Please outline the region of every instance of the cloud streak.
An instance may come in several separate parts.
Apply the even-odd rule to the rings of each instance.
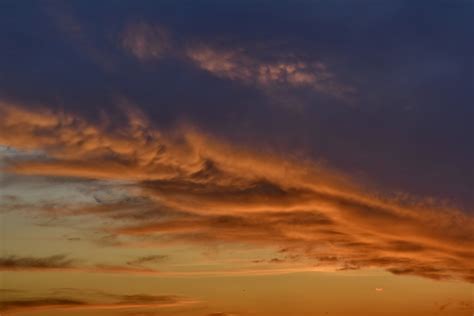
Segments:
[[[198,302],[184,297],[172,295],[146,295],[142,294],[124,295],[107,294],[101,293],[101,300],[90,298],[86,300],[82,298],[56,297],[57,296],[19,298],[0,301],[0,310],[9,315],[26,312],[65,310],[71,311],[72,310],[82,311],[87,310],[132,310],[141,309],[160,308],[186,305]]]
[[[72,259],[65,255],[55,255],[47,257],[25,257],[12,255],[0,258],[0,271],[21,272],[29,271],[30,272],[48,272],[53,271],[76,272],[100,273],[129,274],[156,275],[161,273],[156,270],[136,265],[132,266],[128,265],[121,265],[101,264],[89,265],[81,264],[80,260]]]
[[[6,271],[25,270],[63,270],[72,268],[76,264],[75,260],[71,259],[64,255],[55,255],[47,257],[38,258],[34,257],[23,257],[11,255],[12,256],[8,256],[0,258],[0,270]]]
[[[127,265],[136,266],[141,266],[145,264],[151,264],[160,263],[166,260],[169,257],[166,255],[148,255],[150,256],[145,256],[137,258],[133,260],[127,262]]]
[[[129,225],[118,221],[116,226],[105,229],[108,233],[129,238],[156,236],[162,242],[182,242],[195,244],[240,243],[277,248],[290,255],[299,255],[312,260],[316,266],[345,270],[368,268],[382,268],[395,274],[408,274],[437,279],[459,279],[474,282],[474,272],[472,268],[474,239],[472,235],[474,224],[472,216],[447,206],[430,204],[426,202],[389,199],[378,193],[369,191],[341,174],[308,161],[299,161],[233,145],[186,127],[166,132],[155,129],[138,113],[128,110],[128,123],[118,128],[105,124],[94,124],[66,113],[38,112],[3,103],[0,107],[0,142],[21,150],[37,150],[46,153],[44,158],[9,162],[7,168],[9,172],[33,175],[62,176],[126,182],[129,190],[146,202],[148,206],[136,208],[136,201],[122,201],[123,209],[130,209],[121,218],[130,220]],[[85,208],[82,212],[113,218],[118,215],[113,206],[103,205],[99,207]],[[165,216],[150,217],[155,211]]]
[[[176,271],[170,270],[162,271],[155,269],[149,268],[145,266],[154,262],[161,262],[165,259],[160,256],[150,256],[140,257],[134,260],[128,262],[124,265],[99,263],[95,264],[90,263],[81,265],[79,260],[70,259],[63,255],[56,255],[49,257],[29,257],[11,256],[4,258],[0,258],[0,271],[15,272],[32,272],[36,273],[45,272],[60,272],[112,274],[120,274],[140,276],[175,277],[192,277],[215,276],[237,276],[260,275],[274,275],[287,274],[312,271],[327,271],[327,269],[311,267],[305,265],[301,265],[285,267],[266,267],[250,266],[231,269],[226,269],[195,271]],[[14,290],[8,290],[7,293]],[[269,262],[274,264],[274,261]]]

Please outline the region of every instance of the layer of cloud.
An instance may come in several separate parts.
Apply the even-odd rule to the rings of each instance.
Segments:
[[[127,262],[128,265],[135,266],[143,266],[141,265],[160,263],[166,260],[169,257],[166,255],[147,255],[149,256],[145,256],[134,259]]]
[[[47,272],[54,271],[77,272],[99,273],[132,274],[155,275],[160,273],[158,270],[152,269],[136,265],[117,265],[98,263],[100,264],[85,264],[80,260],[72,259],[65,255],[56,255],[45,257],[21,256],[11,255],[0,258],[0,271],[21,272]]]
[[[106,293],[93,293],[92,297],[88,297],[92,293],[83,293],[79,290],[66,292],[73,293],[75,297],[62,297],[58,295],[52,295],[41,297],[27,297],[11,299],[4,299],[0,300],[0,311],[4,312],[8,315],[26,312],[65,310],[76,310],[80,311],[85,310],[136,310],[177,306],[181,306],[196,303],[196,300],[174,295],[147,295],[143,294],[121,295]]]
[[[55,255],[47,257],[24,257],[12,255],[11,256],[0,257],[0,271],[29,270],[59,270],[70,269],[76,264],[75,260],[71,259],[64,255]]]
[[[137,200],[119,202],[125,209],[129,209],[115,227],[108,227],[106,231],[116,236],[156,236],[160,242],[182,242],[199,244],[240,243],[280,248],[282,252],[291,255],[300,255],[313,260],[315,265],[344,270],[367,268],[381,268],[396,274],[410,274],[436,279],[461,279],[472,282],[474,278],[472,267],[474,238],[472,234],[474,218],[448,206],[424,202],[389,199],[359,187],[353,182],[334,171],[308,161],[298,161],[231,145],[187,127],[170,132],[159,131],[151,127],[141,115],[130,110],[128,114],[128,123],[118,128],[106,124],[94,124],[66,113],[36,112],[3,103],[0,108],[0,143],[22,150],[41,150],[47,158],[8,162],[7,171],[15,173],[97,179],[127,183],[129,190],[148,203],[148,207],[134,207]],[[100,207],[85,208],[83,212],[114,218],[116,205],[99,203]],[[150,217],[155,211],[165,216]],[[122,224],[127,217],[131,224]]]
[[[54,272],[114,274],[133,275],[137,276],[180,277],[224,276],[259,275],[277,275],[313,271],[327,271],[327,269],[311,267],[302,264],[290,266],[278,267],[257,267],[253,265],[248,265],[237,268],[229,269],[224,269],[176,271],[167,269],[162,271],[157,269],[146,267],[147,265],[165,260],[162,256],[150,256],[140,257],[135,260],[130,261],[122,265],[116,264],[83,262],[85,260],[75,260],[63,255],[56,255],[49,257],[30,257],[12,256],[0,258],[0,262],[8,262],[0,267],[0,271],[15,272],[33,272],[37,273],[44,272]],[[60,264],[56,258],[61,258],[61,262],[68,262],[68,264]],[[268,263],[276,263],[273,259]],[[9,289],[6,293],[13,291]]]

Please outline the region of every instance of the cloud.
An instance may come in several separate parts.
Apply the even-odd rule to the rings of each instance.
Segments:
[[[105,273],[122,273],[142,275],[153,275],[160,274],[160,271],[139,266],[119,265],[114,265],[101,263],[97,264],[81,264],[79,260],[69,258],[65,255],[55,255],[47,257],[24,257],[12,255],[0,258],[0,271],[22,272],[26,271],[35,272],[62,271],[71,272]]]
[[[61,309],[66,308],[83,307],[87,305],[84,302],[76,300],[64,298],[36,298],[38,299],[18,300],[8,300],[0,302],[0,310],[5,311],[20,310],[43,309]]]
[[[264,88],[284,86],[298,88],[308,88],[317,92],[339,97],[346,97],[355,92],[354,88],[343,84],[338,81],[335,74],[331,72],[326,64],[320,61],[307,61],[293,56],[269,61],[259,60],[249,55],[243,50],[218,49],[207,45],[199,45],[188,49],[187,56],[200,68],[218,77],[227,79],[240,81],[249,85],[256,85]]]
[[[124,265],[101,263],[87,263],[80,264],[79,260],[70,259],[65,256],[59,255],[54,256],[42,258],[28,257],[10,256],[6,258],[0,258],[0,262],[8,262],[0,267],[0,271],[19,272],[71,272],[90,273],[113,274],[121,274],[143,276],[191,277],[210,276],[228,276],[251,275],[265,275],[284,274],[308,271],[320,271],[323,270],[304,266],[268,268],[243,267],[235,269],[227,269],[203,271],[162,271],[145,267],[146,263],[159,262],[166,259],[166,257],[156,256],[141,257]],[[58,263],[56,257],[61,258],[61,262],[71,262],[71,264],[64,264]],[[13,293],[13,289],[4,292]],[[271,264],[275,262],[270,260]]]
[[[103,230],[112,236],[132,238],[154,238],[152,242],[180,242],[202,245],[225,243],[238,243],[281,249],[282,253],[312,260],[317,267],[344,270],[367,268],[382,268],[395,274],[420,276],[436,279],[459,279],[474,282],[474,272],[472,268],[474,239],[473,235],[474,219],[468,214],[444,204],[388,198],[380,191],[376,192],[360,186],[353,180],[333,170],[310,161],[298,160],[252,149],[237,146],[185,126],[172,131],[160,131],[152,127],[140,113],[129,110],[127,123],[118,127],[105,123],[94,124],[70,114],[47,111],[37,112],[4,103],[0,106],[0,142],[20,150],[36,150],[44,152],[44,157],[7,162],[6,171],[13,173],[108,180],[110,184],[125,183],[130,195],[137,198],[117,200],[85,206],[70,214],[87,214],[121,220]],[[137,267],[144,273],[156,273],[151,271]]]
[[[170,48],[170,39],[166,30],[159,26],[153,26],[142,22],[140,23],[135,23],[127,25],[122,35],[122,44],[123,48],[130,52],[133,56],[142,61],[162,58],[167,53]]]
[[[91,31],[86,23],[84,23],[73,14],[69,7],[59,3],[50,3],[44,6],[44,11],[60,32],[62,34],[61,41],[67,40],[75,49],[80,55],[88,57],[95,63],[107,71],[115,69],[116,65],[115,55],[100,48],[94,40],[94,36],[91,36]]]
[[[21,257],[12,255],[0,258],[0,270],[11,270],[54,270],[69,269],[73,267],[76,262],[64,255],[55,255],[47,257],[40,258],[32,257]]]
[[[95,297],[82,298],[84,295],[78,290],[72,292],[81,298],[75,298],[53,296],[43,297],[33,297],[5,300],[0,300],[0,310],[10,314],[26,312],[61,310],[128,310],[141,309],[158,308],[176,306],[181,306],[196,303],[196,300],[174,295],[147,295],[143,294],[121,295],[106,293],[93,293]]]
[[[122,47],[136,58],[142,62],[160,59],[166,56],[189,62],[200,69],[220,78],[239,81],[247,85],[256,86],[270,93],[269,89],[296,88],[305,88],[328,95],[341,98],[347,98],[355,92],[355,88],[340,82],[336,76],[329,68],[327,64],[319,60],[304,58],[291,54],[264,59],[255,57],[250,53],[257,53],[257,51],[252,52],[248,49],[238,48],[223,48],[204,42],[197,44],[192,40],[188,40],[176,46],[172,45],[171,36],[163,27],[143,22],[128,24],[122,35]]]
[[[127,262],[127,265],[136,266],[141,266],[144,264],[150,264],[159,263],[164,261],[169,257],[166,255],[148,255],[150,256],[145,256],[137,258],[133,260]]]
[[[451,300],[447,302],[442,304],[437,304],[438,311],[442,313],[448,312],[461,311],[465,311],[466,313],[471,312],[474,308],[474,303],[471,299],[471,301],[467,300]]]

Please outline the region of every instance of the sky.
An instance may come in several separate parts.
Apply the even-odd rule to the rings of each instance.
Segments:
[[[474,124],[474,1],[466,0],[198,1],[90,1],[2,0],[0,8],[0,315],[185,316],[341,316],[346,315],[469,316],[474,313],[474,168]]]

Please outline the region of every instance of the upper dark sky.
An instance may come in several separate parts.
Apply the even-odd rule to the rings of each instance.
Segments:
[[[390,190],[448,199],[472,210],[474,148],[473,144],[474,2],[469,0],[383,1],[156,1],[81,1],[0,1],[0,98],[4,101],[15,102],[31,107],[43,106],[64,109],[96,120],[104,111],[117,114],[120,106],[131,104],[140,108],[157,127],[166,128],[186,121],[220,137],[293,155],[304,154]]]

